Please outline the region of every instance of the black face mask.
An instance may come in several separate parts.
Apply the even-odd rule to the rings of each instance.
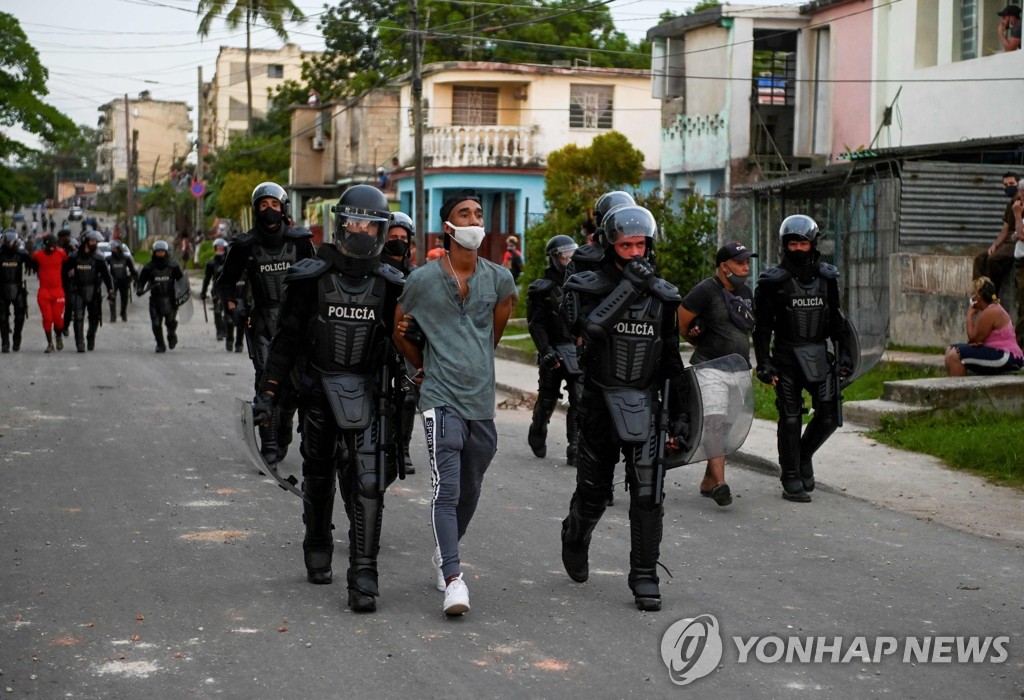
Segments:
[[[392,239],[385,243],[383,250],[386,255],[396,258],[403,258],[409,253],[409,247],[408,243],[399,239]]]
[[[166,254],[162,256],[153,256],[152,260],[155,267],[161,269],[166,267],[168,263],[168,258]]]
[[[1013,197],[1017,194],[1018,190],[1018,185],[1009,185],[1004,187],[1004,194],[1009,197]]]
[[[257,213],[257,221],[265,228],[272,231],[277,229],[280,225],[283,219],[283,213],[269,207]]]

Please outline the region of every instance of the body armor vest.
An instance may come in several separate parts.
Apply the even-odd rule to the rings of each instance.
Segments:
[[[279,250],[272,251],[259,244],[254,245],[252,249],[252,261],[248,270],[248,276],[255,307],[253,311],[261,316],[267,327],[260,332],[272,336],[276,331],[285,278],[288,268],[296,261],[297,251],[295,243],[291,241],[285,241]]]
[[[369,374],[380,361],[386,330],[383,319],[387,282],[382,278],[373,275],[357,279],[338,274],[326,274],[318,279],[318,310],[311,322],[311,334],[313,348],[310,353],[310,361],[313,368],[322,374],[354,373]]]
[[[588,348],[586,370],[588,378],[604,388],[629,388],[643,390],[651,386],[657,374],[662,345],[661,332],[663,305],[661,299],[648,295],[644,295],[631,305],[628,311],[609,329],[606,342],[600,352],[591,352]]]
[[[163,268],[152,267],[152,282],[150,290],[150,304],[157,309],[160,314],[169,316],[175,308],[175,299],[176,295],[175,282],[173,275],[173,266],[169,264]]]
[[[74,276],[73,283],[76,293],[87,303],[92,301],[100,283],[100,277],[96,268],[97,260],[90,256],[77,255],[73,264]]]
[[[779,317],[781,323],[775,334],[777,345],[795,345],[824,342],[827,336],[828,322],[828,305],[825,280],[819,276],[807,284],[802,283],[795,277],[790,277],[785,283],[783,289],[784,307]]]
[[[5,251],[0,254],[0,299],[9,302],[16,299],[20,291],[23,278],[23,259],[20,253],[16,250],[9,254]]]
[[[112,255],[108,260],[108,265],[114,282],[119,284],[131,278],[131,275],[127,258],[123,256],[119,258]]]

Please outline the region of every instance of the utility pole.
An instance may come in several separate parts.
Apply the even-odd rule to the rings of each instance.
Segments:
[[[129,190],[132,194],[132,198],[134,201],[134,194],[137,190],[138,184],[138,149],[137,144],[139,133],[137,129],[132,129],[131,150],[131,160],[129,168]],[[132,228],[134,234],[134,238],[130,240],[130,248],[136,248],[139,244],[137,232]],[[134,206],[132,212],[134,216]]]
[[[203,110],[203,83],[202,66],[198,66],[197,139],[196,143],[197,149],[196,181],[203,182],[203,124],[202,120]],[[203,195],[196,197],[195,230],[198,233],[202,233],[205,239],[204,212]]]
[[[417,265],[423,265],[426,260],[425,242],[426,238],[425,225],[426,220],[424,208],[423,147],[423,122],[421,65],[423,44],[419,24],[417,0],[410,0],[410,12],[412,23],[412,32],[413,46],[411,86],[414,132],[414,213]]]
[[[129,98],[126,92],[124,99],[125,109],[126,167],[126,198],[125,227],[126,239],[131,250],[137,249],[138,242],[135,238],[133,226],[134,202],[134,193],[132,187],[132,170],[133,152],[131,138]]]

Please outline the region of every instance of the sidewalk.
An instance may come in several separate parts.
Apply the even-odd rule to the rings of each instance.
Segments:
[[[894,449],[878,443],[865,435],[866,428],[846,422],[817,454],[815,465],[817,488],[823,491],[840,493],[867,501],[878,506],[979,535],[1024,544],[1024,495],[1012,489],[992,485],[977,476],[949,469],[939,460],[931,456]],[[777,476],[778,468],[775,423],[755,419],[749,435],[740,450],[729,458],[729,466],[746,468]],[[525,363],[499,358],[495,362],[498,389],[514,396],[535,398],[537,383],[537,367]],[[904,353],[887,353],[886,359],[942,364],[942,357]]]

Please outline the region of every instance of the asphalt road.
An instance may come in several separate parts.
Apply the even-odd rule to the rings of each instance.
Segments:
[[[462,545],[473,610],[463,618],[445,619],[430,564],[429,477],[423,459],[416,459],[418,473],[388,490],[380,565],[381,595],[377,614],[356,616],[345,607],[345,585],[311,586],[304,579],[300,501],[255,472],[236,433],[234,399],[253,394],[248,357],[224,351],[198,307],[176,350],[155,355],[144,300],[136,299],[127,322],[102,327],[95,352],[45,355],[38,311],[33,304],[21,353],[0,356],[0,690],[5,698],[583,697],[657,697],[790,698],[1020,698],[1024,689],[1024,559],[1020,548],[915,520],[835,493],[822,493],[809,505],[781,501],[775,478],[735,468],[729,480],[739,498],[727,509],[697,495],[698,469],[673,471],[668,480],[662,562],[673,574],[663,576],[664,609],[657,613],[638,613],[626,583],[628,564],[627,496],[621,492],[594,535],[589,583],[575,585],[561,570],[558,535],[575,477],[557,458],[565,452],[557,413],[548,460],[536,460],[525,443],[529,412],[502,408],[498,414],[499,451],[488,474],[479,511]],[[662,657],[662,637],[674,622],[704,614],[717,617],[725,649],[718,667],[686,688],[673,683]],[[770,661],[777,646],[811,637],[840,638],[837,662]],[[1007,637],[986,653],[987,663],[959,663],[954,642],[933,637]],[[936,662],[904,662],[909,637],[940,646]],[[894,637],[899,650],[874,661],[869,657],[880,637]],[[335,571],[345,571],[344,526],[339,524]],[[743,664],[740,649],[752,637],[777,637],[752,650]],[[295,449],[285,461],[286,471],[301,471]],[[419,427],[413,445],[414,458],[424,451]],[[867,658],[859,654],[856,637],[866,637]]]

